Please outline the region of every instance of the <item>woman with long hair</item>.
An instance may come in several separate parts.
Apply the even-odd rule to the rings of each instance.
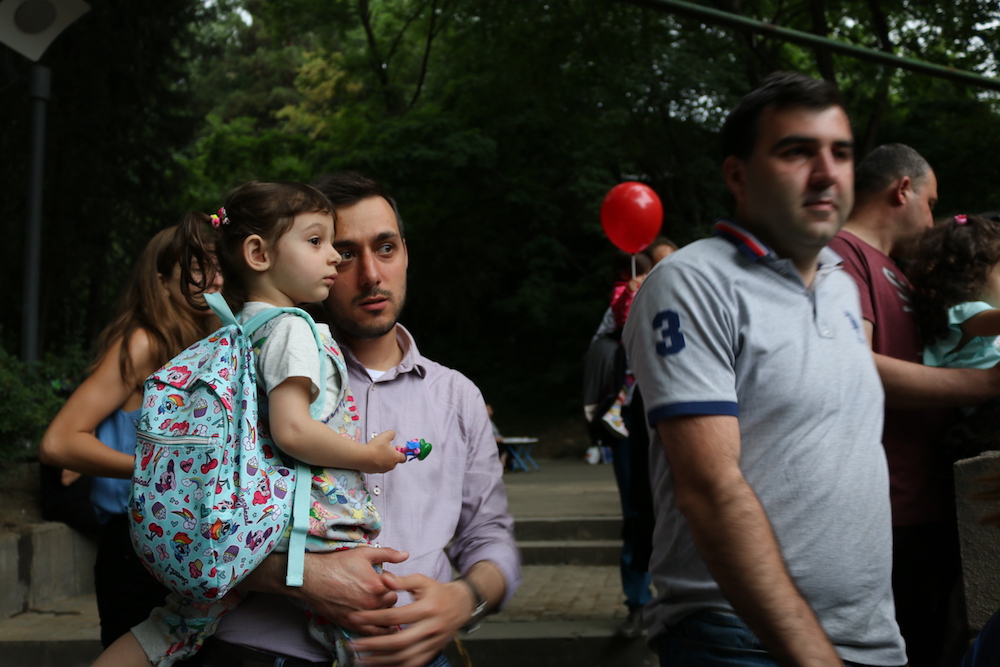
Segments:
[[[102,526],[95,569],[95,588],[101,625],[101,642],[106,646],[147,617],[151,609],[162,603],[168,591],[146,571],[132,548],[128,534],[126,515],[135,451],[135,422],[141,405],[145,378],[189,345],[211,333],[218,323],[199,294],[219,288],[215,267],[200,267],[191,257],[191,243],[200,237],[201,220],[188,215],[181,223],[156,233],[138,258],[125,291],[117,316],[104,330],[98,339],[98,350],[88,377],[73,393],[51,423],[40,443],[41,462],[94,476],[90,498]]]

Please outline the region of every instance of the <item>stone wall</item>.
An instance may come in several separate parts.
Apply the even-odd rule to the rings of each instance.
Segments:
[[[93,592],[93,569],[97,545],[96,538],[82,534],[61,523],[47,522],[33,525],[20,532],[0,532],[0,619],[29,610],[43,610],[54,601]]]
[[[989,513],[1000,512],[1000,501],[985,501],[972,498],[972,494],[983,489],[983,485],[976,480],[989,472],[1000,471],[1000,451],[991,451],[974,458],[959,461],[954,466],[956,501],[966,603],[970,630],[978,632],[993,613],[1000,609],[1000,525],[985,525],[980,522],[981,517]]]

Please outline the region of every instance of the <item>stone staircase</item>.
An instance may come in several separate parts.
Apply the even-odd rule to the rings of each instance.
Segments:
[[[559,462],[545,462],[540,472],[505,478],[515,522],[515,535],[522,554],[522,580],[520,588],[503,612],[488,619],[479,631],[462,639],[474,667],[505,667],[514,664],[536,667],[558,667],[582,665],[597,667],[656,666],[657,658],[645,645],[644,637],[628,640],[614,634],[626,615],[618,565],[621,546],[621,520],[616,485],[610,466],[585,466],[568,469],[557,491],[546,483],[546,473]],[[464,664],[452,648],[448,656],[455,667]]]
[[[474,667],[557,667],[582,665],[598,667],[651,666],[658,664],[641,639],[628,640],[615,637],[615,630],[626,617],[617,564],[620,547],[620,520],[616,488],[611,466],[590,466],[577,461],[540,461],[540,471],[505,475],[518,544],[522,551],[523,573],[521,586],[504,611],[487,619],[478,631],[460,639]],[[6,604],[0,616],[0,665],[7,667],[87,667],[101,651],[96,606],[88,585],[93,555],[90,544],[61,524],[38,524],[30,536],[0,536],[0,603]],[[453,667],[465,664],[455,644],[447,649]]]

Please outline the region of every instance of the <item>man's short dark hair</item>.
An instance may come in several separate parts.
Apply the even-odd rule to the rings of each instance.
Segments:
[[[403,223],[395,200],[387,194],[381,183],[356,171],[348,170],[342,170],[324,174],[318,177],[313,181],[312,185],[326,196],[336,209],[351,206],[363,200],[375,197],[380,197],[386,200],[394,212],[398,227],[400,237],[404,237]]]
[[[869,153],[855,168],[855,203],[867,200],[879,193],[904,176],[910,178],[916,190],[919,190],[931,169],[929,163],[914,149],[904,144],[894,143],[880,146]]]
[[[735,156],[742,160],[749,160],[758,139],[759,119],[766,108],[782,109],[793,107],[804,107],[809,109],[822,110],[836,106],[843,108],[843,101],[835,84],[826,80],[818,79],[796,72],[774,72],[763,79],[759,85],[741,99],[727,117],[721,131],[721,143],[724,157]]]

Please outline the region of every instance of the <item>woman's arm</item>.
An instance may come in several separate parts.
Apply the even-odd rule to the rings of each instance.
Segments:
[[[122,378],[119,362],[121,340],[112,346],[91,375],[72,394],[48,427],[40,443],[39,457],[42,462],[94,476],[131,479],[135,457],[115,450],[98,440],[94,433],[101,422],[135,396],[135,404],[141,403],[141,391],[136,388],[138,381],[155,371],[151,341],[144,330],[136,330],[129,342],[129,352],[138,378]]]
[[[367,473],[383,473],[393,469],[397,464],[405,461],[406,457],[392,446],[391,441],[395,434],[392,430],[383,432],[367,443],[359,443],[335,432],[325,424],[312,418],[309,411],[311,381],[305,377],[289,377],[268,393],[271,432],[276,444],[286,453],[310,465],[351,469]]]

